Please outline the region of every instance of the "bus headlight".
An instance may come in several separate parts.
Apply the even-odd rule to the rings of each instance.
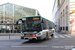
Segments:
[[[41,33],[37,34],[40,35],[41,35]]]

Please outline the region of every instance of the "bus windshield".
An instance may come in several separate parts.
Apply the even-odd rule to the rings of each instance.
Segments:
[[[24,23],[22,25],[22,29],[23,33],[25,31],[41,31],[41,21],[39,20],[33,20],[29,21],[24,21]]]

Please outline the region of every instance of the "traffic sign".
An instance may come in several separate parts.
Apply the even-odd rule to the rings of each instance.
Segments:
[[[73,10],[73,13],[75,13],[75,10]]]
[[[60,20],[59,17],[58,20]]]
[[[71,23],[74,23],[74,20],[72,18]]]

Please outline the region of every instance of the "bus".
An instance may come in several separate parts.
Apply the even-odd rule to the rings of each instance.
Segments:
[[[22,28],[21,32],[22,34],[21,39],[31,40],[36,39],[34,40],[39,40],[48,39],[50,36],[53,37],[54,30],[54,26],[55,26],[53,22],[39,15],[37,16],[25,16],[20,19],[17,20],[16,23],[17,24],[21,23],[21,28]]]

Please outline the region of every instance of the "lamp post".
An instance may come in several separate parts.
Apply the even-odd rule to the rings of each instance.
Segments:
[[[9,40],[10,38],[11,30],[9,24],[8,27],[7,27],[9,31]],[[9,23],[11,22],[6,22]]]

